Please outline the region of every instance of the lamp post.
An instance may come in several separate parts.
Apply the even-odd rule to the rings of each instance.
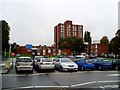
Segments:
[[[11,42],[9,45],[9,57],[10,59],[11,49]]]

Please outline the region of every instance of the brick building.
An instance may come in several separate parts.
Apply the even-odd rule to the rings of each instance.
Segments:
[[[55,55],[55,51],[54,46],[32,46],[32,48],[31,49],[27,49],[26,46],[18,46],[16,49],[16,54],[28,55],[32,55],[33,53],[37,55],[40,55],[51,56]],[[60,50],[56,50],[56,55],[61,53],[61,51]]]
[[[90,46],[89,44],[87,48],[87,53],[90,54],[94,54],[92,55],[98,56],[104,54],[109,54],[109,46],[105,44],[95,43],[97,44],[93,44]]]
[[[83,25],[76,25],[71,23],[73,22],[68,20],[63,23],[60,23],[56,26],[54,28],[54,38],[55,48],[58,48],[58,43],[61,37],[62,38],[71,37],[82,38],[83,40]]]

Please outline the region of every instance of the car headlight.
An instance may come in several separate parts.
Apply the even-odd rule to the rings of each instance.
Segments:
[[[78,68],[78,65],[76,64],[73,66]]]

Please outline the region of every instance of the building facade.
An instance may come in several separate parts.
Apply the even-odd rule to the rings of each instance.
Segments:
[[[56,49],[58,48],[58,43],[61,37],[62,38],[71,37],[82,38],[83,40],[83,25],[76,25],[71,23],[73,22],[68,20],[63,23],[60,23],[56,26],[54,28],[54,41]]]
[[[87,52],[88,54],[92,54],[96,56],[101,56],[103,54],[109,54],[109,46],[107,44],[103,44],[97,43],[96,44],[92,44],[87,46]]]
[[[32,54],[37,55],[47,56],[51,56],[55,55],[55,51],[54,46],[32,46],[32,48],[30,49],[26,48],[26,46],[20,46],[16,48],[16,53],[15,51],[16,54],[29,55],[34,55]],[[62,54],[61,53],[61,51],[60,50],[56,50],[56,55]]]

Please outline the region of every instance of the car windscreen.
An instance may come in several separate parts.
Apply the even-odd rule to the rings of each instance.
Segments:
[[[68,58],[63,58],[65,59],[61,59],[61,62],[73,62]]]
[[[41,60],[43,61],[41,62],[52,62],[52,59],[47,58],[45,58]]]
[[[87,63],[91,63],[95,61],[92,59],[87,59],[86,61]]]
[[[113,62],[110,60],[103,60],[103,62],[109,63]]]
[[[31,62],[33,61],[29,58],[21,58],[17,59],[17,62]]]
[[[85,58],[77,58],[76,61],[78,62],[82,62]]]
[[[38,60],[42,57],[37,57],[34,59]]]

